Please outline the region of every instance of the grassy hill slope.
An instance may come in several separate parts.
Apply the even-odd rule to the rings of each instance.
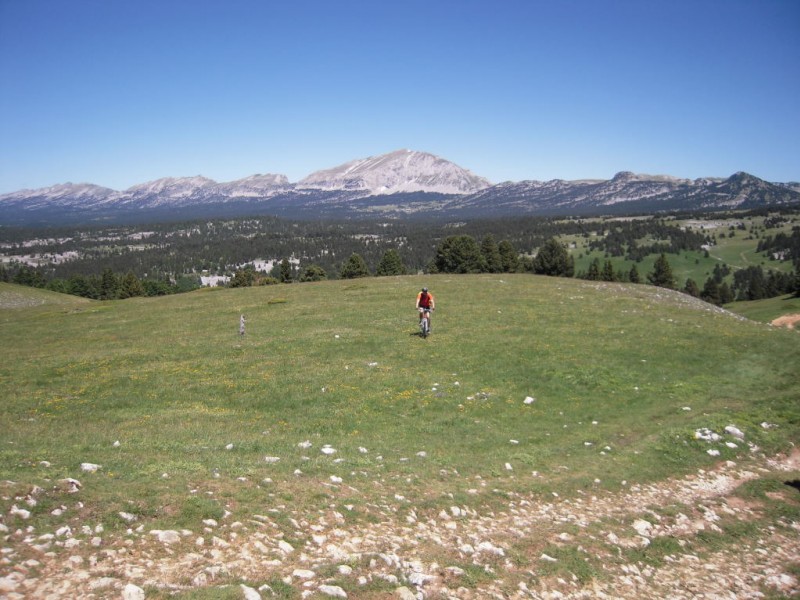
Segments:
[[[660,288],[520,275],[438,276],[365,279],[239,289],[212,289],[174,296],[100,303],[79,301],[48,310],[0,307],[0,335],[5,359],[0,365],[0,480],[7,481],[0,505],[9,529],[25,524],[47,529],[90,521],[122,531],[129,526],[119,513],[131,513],[149,527],[201,527],[200,520],[232,511],[238,519],[288,505],[301,516],[335,507],[357,524],[413,509],[433,514],[462,500],[489,510],[509,493],[545,497],[617,491],[631,482],[644,483],[707,468],[727,459],[746,462],[756,451],[772,454],[800,441],[800,347],[798,334],[751,321],[686,296]],[[438,300],[430,339],[418,337],[413,302],[420,286],[428,285]],[[65,477],[81,481],[80,511],[65,515],[51,513],[69,499],[54,484]],[[27,520],[8,512],[34,485],[44,489]],[[701,427],[723,435],[716,443],[694,438]],[[745,433],[744,443],[722,432],[731,423]],[[39,292],[4,285],[1,296]],[[238,336],[239,314],[247,316],[246,336]],[[100,465],[93,473],[81,469],[82,462]]]

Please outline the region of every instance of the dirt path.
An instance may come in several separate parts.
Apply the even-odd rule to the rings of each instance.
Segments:
[[[790,329],[794,329],[796,325],[800,322],[800,314],[790,314],[779,317],[770,323],[775,326],[784,326]]]
[[[171,592],[200,588],[240,587],[242,599],[311,597],[465,599],[644,598],[759,598],[765,591],[800,596],[800,522],[771,514],[761,502],[733,494],[745,482],[766,477],[777,482],[800,473],[800,451],[789,457],[764,459],[745,468],[732,462],[679,479],[644,485],[629,485],[624,493],[560,499],[554,493],[551,502],[510,494],[501,512],[481,513],[462,503],[430,515],[412,508],[378,522],[352,525],[335,509],[311,515],[295,515],[289,508],[265,510],[266,514],[204,522],[203,531],[149,531],[140,526],[117,538],[96,529],[57,532],[5,531],[0,568],[0,597],[11,600],[26,598],[147,598],[157,588]],[[799,490],[789,485],[769,492],[791,506],[800,506]],[[296,532],[287,537],[276,524],[277,519],[290,520]]]

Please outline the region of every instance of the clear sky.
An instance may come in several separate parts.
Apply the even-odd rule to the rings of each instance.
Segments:
[[[120,190],[161,177],[202,175],[224,182],[259,173],[281,173],[294,182],[317,170],[403,148],[432,152],[492,181],[607,178],[622,170],[682,177],[727,176],[741,170],[771,181],[800,181],[800,0],[0,0],[0,193],[67,182],[90,182]]]

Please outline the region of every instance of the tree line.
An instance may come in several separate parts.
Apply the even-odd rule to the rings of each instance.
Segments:
[[[261,217],[248,219],[191,222],[132,227],[56,229],[50,230],[0,230],[6,249],[48,256],[73,252],[81,258],[37,267],[16,263],[0,266],[0,280],[98,299],[109,299],[170,294],[198,288],[200,272],[225,275],[231,287],[420,273],[530,273],[595,280],[654,284],[675,289],[679,287],[670,270],[667,254],[699,249],[710,240],[703,234],[686,230],[660,217],[618,221],[543,218],[539,217],[421,224],[406,222],[368,223],[292,222],[276,218]],[[731,272],[719,265],[702,287],[688,279],[681,290],[719,305],[738,299],[757,299],[797,291],[797,277],[755,267],[736,271],[732,286],[724,280]],[[557,238],[568,235],[587,239],[589,249],[605,251],[607,260],[594,259],[586,272],[576,273],[573,256]],[[800,231],[796,228],[792,235],[766,236],[759,244],[759,252],[780,248],[793,253]],[[660,254],[652,273],[640,273],[638,266],[645,254]],[[615,270],[609,257],[621,256],[635,262],[630,269]],[[258,269],[253,258],[279,258],[268,272]]]

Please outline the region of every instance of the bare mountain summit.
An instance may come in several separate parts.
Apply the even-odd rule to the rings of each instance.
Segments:
[[[429,192],[447,194],[468,194],[477,192],[490,186],[490,182],[484,178],[477,176],[453,163],[429,153],[409,150],[399,150],[386,154],[352,161],[330,169],[316,171],[296,184],[299,189],[343,190],[367,192],[371,195],[391,194],[401,192]]]

